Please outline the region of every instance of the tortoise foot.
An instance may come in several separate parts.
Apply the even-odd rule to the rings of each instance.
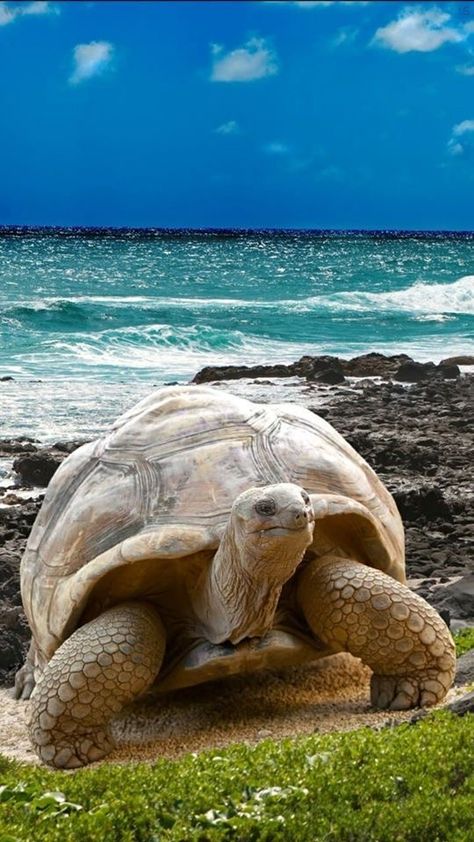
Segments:
[[[155,608],[145,603],[131,602],[118,605],[81,627],[59,647],[45,668],[32,695],[30,733],[33,746],[43,761],[58,768],[75,768],[100,759],[108,754],[114,745],[108,730],[111,721],[123,707],[149,689],[158,674],[165,648],[165,635],[163,626]]]
[[[40,759],[45,763],[59,769],[69,769],[78,768],[102,759],[111,752],[115,744],[110,735],[105,730],[80,733],[75,732],[71,740],[60,739],[51,744],[50,733],[38,727],[33,729],[31,735]]]
[[[373,674],[371,679],[370,692],[371,704],[377,708],[387,710],[407,710],[414,707],[422,707],[435,705],[444,698],[452,682],[451,672],[441,672],[434,669],[420,673],[394,676]]]
[[[13,692],[15,699],[22,700],[28,700],[32,694],[35,686],[34,669],[33,665],[27,661],[22,668],[15,674],[15,682]]]

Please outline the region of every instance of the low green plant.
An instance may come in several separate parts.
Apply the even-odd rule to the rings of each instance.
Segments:
[[[454,633],[453,637],[456,645],[456,651],[458,658],[469,650],[474,648],[474,627],[470,627],[461,629]]]
[[[354,732],[317,735],[278,742],[268,740],[253,746],[239,744],[220,751],[186,755],[178,761],[159,760],[154,764],[103,765],[69,774],[0,759],[0,842],[90,842],[97,839],[118,842],[212,842],[216,840],[318,842],[467,842],[472,838],[474,789],[473,720],[469,715],[462,718],[440,711],[415,725],[405,724],[376,731],[366,728]]]
[[[0,786],[0,803],[10,802],[14,804],[20,804],[25,810],[45,818],[60,816],[68,814],[75,811],[80,811],[82,807],[66,800],[64,793],[57,791],[48,791],[40,793],[34,785],[21,783],[13,787],[5,785]]]

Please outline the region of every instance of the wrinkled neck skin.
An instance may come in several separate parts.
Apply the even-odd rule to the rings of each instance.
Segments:
[[[293,574],[311,540],[311,532],[307,532],[276,536],[264,531],[248,534],[231,515],[219,547],[212,562],[201,578],[193,595],[193,606],[202,625],[200,630],[205,638],[215,644],[228,640],[235,645],[246,637],[256,637],[264,635],[272,625],[277,605],[283,585]]]

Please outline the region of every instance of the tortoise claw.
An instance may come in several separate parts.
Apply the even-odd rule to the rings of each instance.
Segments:
[[[13,691],[14,698],[18,700],[27,700],[30,698],[35,686],[34,669],[32,665],[27,661],[24,666],[16,673]]]
[[[376,708],[394,710],[407,710],[416,706],[425,707],[435,705],[445,697],[447,690],[451,684],[451,674],[443,673],[433,669],[422,672],[403,676],[372,675],[370,689],[371,704]]]

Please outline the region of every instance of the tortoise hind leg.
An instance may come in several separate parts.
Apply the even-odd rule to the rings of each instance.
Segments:
[[[44,670],[32,695],[32,711],[30,723],[30,736],[35,749],[43,761],[58,768],[75,768],[102,758],[113,749],[113,741],[108,726],[111,719],[128,703],[148,689],[156,678],[164,655],[166,639],[164,627],[156,610],[148,603],[128,602],[118,605],[81,627],[60,646]]]
[[[436,704],[444,698],[453,681],[455,666],[454,644],[447,626],[435,610],[424,600],[384,573],[348,559],[326,556],[310,563],[300,576],[298,584],[298,600],[307,621],[313,632],[335,651],[347,651],[359,658],[373,670],[371,685],[371,702],[376,707],[395,710]]]

